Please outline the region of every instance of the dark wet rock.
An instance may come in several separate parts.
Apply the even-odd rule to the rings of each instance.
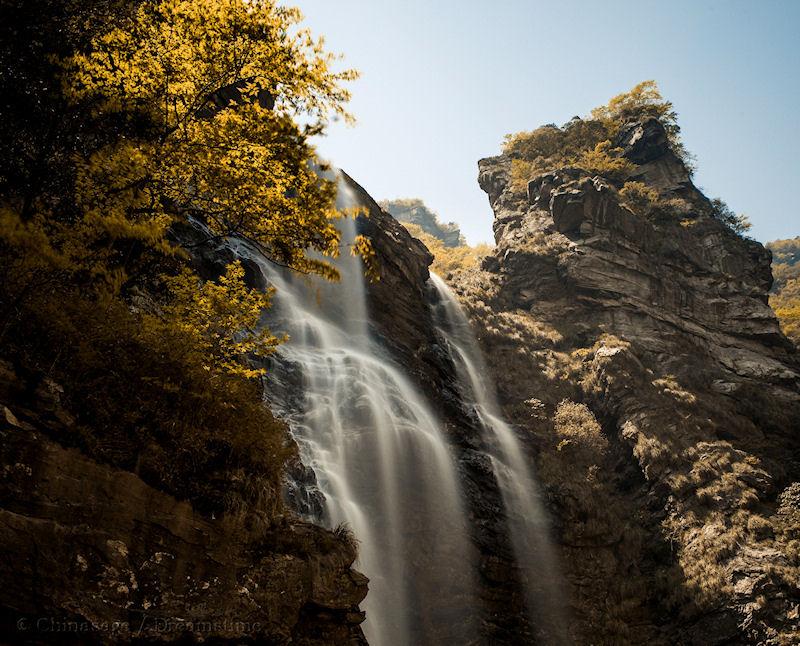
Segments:
[[[621,148],[626,158],[638,165],[649,163],[671,152],[666,131],[664,127],[658,119],[652,117],[641,121],[629,122],[621,128],[614,142],[614,146]]]

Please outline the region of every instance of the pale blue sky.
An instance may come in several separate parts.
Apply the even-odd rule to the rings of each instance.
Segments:
[[[346,64],[362,71],[362,78],[350,85],[354,96],[350,106],[359,123],[352,129],[336,123],[318,144],[320,153],[347,171],[377,199],[419,196],[445,220],[457,221],[471,243],[491,239],[491,209],[476,181],[478,159],[498,153],[504,134],[580,116],[642,80],[654,78],[677,109],[685,143],[700,165],[695,181],[711,197],[721,197],[736,211],[747,213],[753,222],[752,236],[762,241],[800,235],[800,209],[797,196],[800,180],[800,0],[670,0],[479,0],[286,0],[304,11],[307,26],[327,39],[328,48],[344,54]]]

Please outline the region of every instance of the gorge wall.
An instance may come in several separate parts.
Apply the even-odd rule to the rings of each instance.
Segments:
[[[623,204],[617,185],[574,167],[537,176],[523,189],[516,189],[511,180],[512,159],[507,155],[480,160],[479,181],[494,211],[495,253],[484,260],[481,270],[456,272],[448,278],[469,310],[506,412],[534,454],[540,481],[547,490],[570,591],[576,643],[720,644],[789,644],[800,638],[798,579],[800,524],[800,359],[782,333],[767,300],[771,284],[770,255],[759,243],[739,236],[707,212],[708,200],[698,191],[656,118],[628,124],[614,143],[635,166],[631,176],[677,206],[682,217],[637,215]],[[603,427],[600,437],[570,402],[588,407]]]
[[[373,334],[425,394],[444,426],[444,431],[454,451],[461,487],[470,521],[473,542],[478,552],[480,612],[477,643],[552,643],[553,636],[542,626],[532,625],[527,613],[525,595],[508,533],[502,499],[475,411],[465,404],[454,365],[445,340],[437,330],[434,314],[435,292],[430,284],[428,267],[433,259],[424,246],[374,201],[364,189],[345,174],[345,179],[367,214],[358,220],[359,230],[373,241],[381,271],[381,280],[369,284],[367,294]]]
[[[441,240],[446,247],[455,247],[464,244],[464,239],[457,224],[452,222],[448,223],[442,223],[436,213],[432,211],[419,199],[396,199],[392,200],[384,200],[379,203],[380,208],[402,223],[407,223],[419,226],[425,232]]]
[[[367,593],[367,579],[350,568],[356,556],[356,546],[327,530],[286,515],[276,518],[265,509],[252,508],[219,517],[196,510],[190,502],[176,498],[131,470],[121,469],[93,459],[74,445],[82,430],[62,403],[63,388],[52,381],[39,379],[0,361],[0,426],[2,469],[0,473],[0,560],[4,577],[0,601],[3,642],[31,644],[62,643],[80,644],[137,643],[212,640],[216,643],[260,642],[317,645],[366,643],[359,628],[364,616],[357,607]]]
[[[147,442],[138,447],[121,438],[105,437],[67,406],[70,384],[59,384],[21,364],[3,363],[0,382],[4,466],[0,483],[0,533],[4,570],[13,583],[0,594],[3,631],[13,643],[50,643],[55,637],[74,644],[213,640],[223,644],[256,639],[270,644],[364,644],[362,603],[369,583],[356,569],[357,547],[345,532],[333,532],[300,520],[292,509],[306,514],[320,503],[313,473],[290,451],[288,510],[281,510],[269,489],[259,493],[258,475],[215,460],[184,474],[182,462],[174,461],[171,469],[178,478],[207,478],[200,495],[173,489],[150,471],[149,453],[164,457],[164,448]],[[479,421],[462,400],[455,369],[443,339],[436,330],[428,268],[433,257],[346,174],[343,181],[369,215],[357,218],[358,230],[372,239],[382,279],[368,285],[371,333],[428,399],[456,456],[456,466],[477,554],[479,616],[476,623],[478,643],[550,643],[547,632],[527,619],[524,594],[507,533],[501,497],[481,435]],[[206,242],[201,230],[189,225],[176,230],[178,240],[192,250],[198,274],[213,280],[236,255],[224,241]],[[223,511],[203,500],[209,495],[236,500],[240,489],[251,495]],[[248,283],[264,289],[262,273],[243,257]],[[420,561],[424,562],[426,545],[419,545]],[[149,307],[145,293],[136,305]]]

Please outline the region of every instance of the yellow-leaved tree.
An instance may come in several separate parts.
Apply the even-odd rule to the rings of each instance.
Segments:
[[[790,279],[786,284],[778,293],[770,296],[770,303],[779,319],[783,331],[796,345],[800,345],[800,279]]]
[[[522,190],[534,176],[566,166],[576,166],[592,173],[606,176],[621,183],[635,166],[621,157],[622,151],[613,148],[612,144],[624,123],[651,117],[657,118],[665,128],[673,151],[681,157],[691,172],[693,168],[692,159],[681,141],[676,112],[671,102],[663,98],[655,81],[647,80],[636,85],[628,91],[613,97],[607,104],[594,108],[587,118],[574,118],[561,127],[551,124],[540,127],[532,131],[506,135],[502,151],[512,158],[511,181],[515,189]]]
[[[773,254],[772,271],[775,279],[769,301],[779,319],[784,332],[796,345],[800,346],[800,238],[777,240],[766,244]]]
[[[335,182],[327,178],[308,138],[324,131],[331,117],[348,120],[346,82],[354,78],[300,23],[300,13],[273,0],[45,0],[15,4],[15,30],[38,35],[30,43],[3,41],[0,56],[15,85],[3,89],[2,121],[15,124],[9,137],[0,138],[4,160],[0,165],[0,337],[4,356],[60,380],[87,430],[86,449],[121,464],[141,463],[158,448],[175,457],[176,469],[144,464],[144,473],[154,473],[175,492],[204,501],[212,497],[190,473],[210,463],[223,470],[227,460],[254,473],[266,470],[274,487],[279,478],[284,439],[262,402],[256,379],[279,340],[258,322],[271,294],[248,288],[239,263],[198,274],[179,233],[192,223],[204,234],[192,245],[216,244],[227,235],[245,238],[276,264],[335,280],[339,274],[329,260],[341,252]],[[349,251],[372,258],[369,242],[359,237]],[[126,436],[113,442],[114,452],[105,451],[107,433]],[[186,472],[176,467],[184,455]]]
[[[193,272],[185,270],[168,281],[172,297],[165,310],[166,317],[174,320],[178,329],[192,340],[185,345],[196,355],[192,360],[211,372],[221,372],[250,378],[260,375],[261,371],[241,362],[241,357],[246,355],[269,356],[280,340],[271,334],[266,327],[259,325],[262,313],[269,305],[273,289],[263,292],[246,288],[244,282],[245,272],[240,262],[234,262],[227,267],[227,271],[217,282],[209,281],[201,283]]]
[[[342,106],[349,96],[339,83],[354,78],[353,71],[333,72],[332,58],[306,30],[295,29],[301,15],[270,0],[165,0],[142,2],[130,17],[96,39],[91,49],[65,60],[65,89],[71,99],[85,103],[105,119],[118,115],[139,121],[137,130],[96,150],[78,165],[78,194],[88,235],[113,238],[132,237],[157,246],[173,221],[192,215],[201,216],[215,236],[240,235],[259,245],[273,260],[298,270],[336,278],[337,272],[330,264],[306,254],[309,249],[331,257],[339,253],[339,236],[333,221],[341,215],[334,208],[335,185],[314,171],[314,153],[307,141],[308,133],[321,131],[330,113],[349,118]],[[301,118],[307,123],[304,130],[297,124]]]

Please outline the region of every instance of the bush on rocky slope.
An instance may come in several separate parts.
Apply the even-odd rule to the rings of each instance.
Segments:
[[[614,139],[603,133],[583,145],[585,151],[608,139],[635,168],[624,183],[564,163],[575,152],[559,153],[560,130],[545,126],[551,147],[532,161],[560,165],[520,184],[525,140],[538,143],[540,135],[507,142],[504,154],[479,161],[479,180],[494,210],[495,251],[479,270],[456,271],[451,282],[468,307],[507,415],[530,444],[551,508],[575,611],[575,642],[602,644],[742,643],[789,644],[798,640],[798,560],[795,521],[799,471],[800,363],[765,302],[771,281],[769,255],[760,244],[741,235],[744,221],[697,190],[660,114],[645,113],[622,125]],[[577,442],[563,443],[563,399],[585,404],[599,423],[609,451],[576,455]],[[499,334],[497,321],[514,321],[517,334]],[[574,435],[587,439],[596,436],[573,421]],[[534,414],[524,402],[538,401]]]
[[[245,281],[245,271],[220,244],[226,235],[246,237],[277,263],[334,279],[336,271],[308,249],[330,256],[340,253],[334,183],[320,178],[309,136],[322,131],[330,113],[341,113],[348,94],[340,85],[353,73],[335,73],[322,46],[296,27],[300,14],[271,2],[183,0],[9,0],[0,4],[0,383],[0,538],[4,576],[0,605],[0,633],[14,643],[46,640],[46,634],[21,631],[28,617],[63,620],[91,630],[61,635],[76,642],[179,641],[363,644],[358,606],[367,591],[366,579],[350,569],[356,554],[348,538],[288,517],[281,496],[287,458],[297,457],[285,427],[266,409],[258,376],[277,340],[258,324],[269,297]],[[118,634],[101,634],[111,624],[121,626]]]
[[[404,225],[411,235],[423,242],[434,258],[433,262],[430,267],[432,271],[443,277],[456,270],[468,268],[477,267],[482,257],[490,254],[491,248],[488,244],[482,243],[475,246],[471,246],[463,242],[456,246],[448,246],[441,239],[426,232],[419,226],[405,221]]]
[[[629,122],[650,117],[658,119],[664,126],[672,148],[687,163],[689,156],[682,144],[676,114],[671,103],[663,98],[654,81],[643,81],[630,90],[611,99],[608,104],[593,109],[589,118],[585,119],[575,117],[562,127],[551,124],[543,126],[532,131],[506,135],[502,152],[512,158],[511,180],[515,187],[522,189],[532,177],[562,167],[572,165],[621,182],[633,169],[629,162],[621,156],[621,151],[613,150],[610,143],[617,137],[622,126]]]
[[[457,224],[453,222],[445,223],[441,222],[438,215],[430,209],[420,199],[407,198],[403,199],[384,200],[379,202],[379,206],[403,224],[410,224],[418,227],[425,233],[439,239],[447,247],[457,247],[466,244],[465,240]]]
[[[798,345],[800,345],[800,279],[791,279],[776,293],[770,295],[770,303],[780,320],[784,333]]]
[[[773,252],[773,272],[775,280],[770,298],[770,304],[779,318],[784,332],[795,344],[800,345],[800,238],[785,240],[778,240],[770,243],[766,246]]]
[[[790,239],[772,241],[766,245],[773,253],[773,271],[775,282],[773,286],[775,291],[779,290],[790,280],[800,278],[800,237]]]

